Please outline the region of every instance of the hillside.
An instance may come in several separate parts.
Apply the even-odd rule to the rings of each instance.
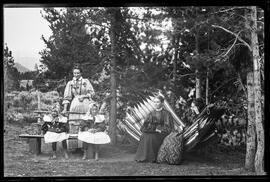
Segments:
[[[16,67],[18,71],[22,73],[32,71],[19,63],[15,62],[15,67]]]

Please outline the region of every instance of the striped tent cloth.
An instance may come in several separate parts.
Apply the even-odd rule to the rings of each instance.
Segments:
[[[172,108],[169,104],[165,98],[164,103],[165,109],[170,112],[174,120],[174,126],[177,131],[183,131],[184,145],[185,151],[187,152],[194,148],[197,144],[201,142],[205,142],[211,138],[215,136],[214,123],[221,117],[224,112],[224,108],[216,106],[217,105],[211,104],[209,105],[193,120],[192,125],[188,126],[177,116]],[[129,111],[123,121],[125,131],[133,138],[138,142],[142,133],[140,129],[145,119],[150,112],[154,110],[154,106],[153,102],[154,96],[157,95],[147,97]]]

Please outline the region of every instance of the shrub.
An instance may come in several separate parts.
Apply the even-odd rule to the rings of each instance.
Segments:
[[[13,106],[16,107],[23,107],[25,108],[30,107],[32,100],[34,100],[35,99],[33,95],[30,95],[32,94],[26,91],[23,91],[21,92],[13,98]]]
[[[23,121],[24,118],[22,114],[15,111],[11,112],[9,112],[5,113],[5,117],[8,123],[17,123],[17,124]]]
[[[20,91],[22,92],[17,92],[7,93],[8,96],[5,99],[5,121],[9,123],[18,124],[26,124],[33,123],[37,122],[37,114],[33,112],[33,111],[38,109],[38,105],[37,92],[35,91],[30,92],[24,91]],[[48,110],[52,107],[54,102],[59,100],[59,94],[55,91],[51,91],[53,92],[44,93],[40,93],[41,101],[40,105],[42,110]],[[9,107],[6,107],[8,103]]]

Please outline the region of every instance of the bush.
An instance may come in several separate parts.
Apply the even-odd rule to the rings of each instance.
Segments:
[[[33,112],[33,111],[38,109],[38,105],[37,92],[34,91],[30,92],[24,91],[20,91],[22,92],[17,92],[7,93],[7,95],[5,99],[5,114],[4,112],[6,122],[16,124],[26,124],[33,123],[37,122],[37,114]],[[52,108],[54,102],[59,101],[59,94],[55,91],[51,91],[53,92],[41,93],[40,92],[41,101],[40,105],[42,110],[48,110]],[[6,106],[9,105],[9,107]]]
[[[13,106],[16,107],[21,107],[26,108],[31,106],[31,102],[35,99],[33,95],[30,93],[26,91],[23,91],[21,92],[13,98]]]
[[[6,122],[10,123],[11,124],[17,124],[21,125],[30,123],[34,123],[37,122],[37,115],[34,113],[21,113],[15,110],[11,110],[5,113],[5,118]]]
[[[22,120],[23,122],[23,118],[24,118],[22,114],[15,111],[16,112],[12,111],[14,112],[9,112],[5,113],[5,118],[8,123],[21,123]]]

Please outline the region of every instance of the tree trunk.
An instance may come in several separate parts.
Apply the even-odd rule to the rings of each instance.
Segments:
[[[116,119],[117,111],[116,89],[116,77],[115,73],[116,61],[116,26],[117,20],[116,18],[118,9],[111,8],[111,29],[110,33],[111,45],[111,51],[112,55],[111,64],[110,79],[111,85],[110,89],[111,91],[111,95],[110,106],[111,104],[110,111],[110,116],[109,129],[109,133],[111,138],[111,142],[112,144],[116,144],[117,143],[116,134]]]
[[[196,99],[199,98],[201,98],[201,81],[199,77],[198,69],[195,70],[196,78],[196,88],[195,86],[196,94]],[[195,35],[196,53],[198,57],[199,55],[199,32],[197,31]],[[199,61],[198,59],[197,61]]]
[[[201,88],[200,90],[201,86],[201,81],[198,75],[198,70],[195,71],[196,75],[196,90],[195,88],[196,92],[196,99],[199,98],[201,98]]]
[[[255,103],[255,121],[256,125],[257,143],[257,149],[255,159],[255,170],[257,174],[264,174],[264,130],[262,118],[261,94],[261,80],[260,73],[259,52],[258,40],[257,31],[257,13],[256,6],[252,6],[251,9],[251,18],[250,22],[251,28],[251,43],[253,59],[254,82],[254,89],[255,99],[254,97]]]
[[[248,97],[247,96],[248,105],[248,123],[247,127],[246,144],[246,153],[245,164],[245,168],[251,171],[254,171],[254,165],[256,150],[256,138],[255,121],[255,117],[254,98],[254,81],[253,72],[251,72],[247,74],[247,91]]]
[[[177,48],[175,48],[175,51],[173,57],[173,84],[175,84],[176,78],[176,68],[177,62],[176,64],[177,60]]]
[[[4,63],[4,94],[7,90],[7,85],[8,81],[7,74],[8,68],[7,70],[7,65],[6,64],[8,63]],[[5,58],[4,57],[4,59],[5,59]]]
[[[207,68],[206,82],[206,100],[205,104],[208,105],[209,103],[208,98],[209,92],[208,94],[209,88],[209,77],[208,79],[209,75],[209,69]]]
[[[173,91],[174,90],[175,92],[176,88],[177,72],[177,67],[178,53],[178,49],[180,38],[181,37],[177,36],[175,41],[174,44],[173,62],[173,80],[172,78],[173,86],[173,90],[171,90],[170,99],[170,103],[173,108],[174,110],[175,108],[175,95]]]
[[[178,50],[180,38],[181,37],[177,36],[175,41],[174,44],[175,44],[174,47],[175,50],[173,54],[174,54],[173,57],[173,82],[175,85],[176,80],[177,70],[177,64],[178,54]]]
[[[37,88],[36,92],[37,96],[38,108],[39,112],[41,109],[41,99],[39,90]],[[41,121],[41,113],[39,113],[38,116],[38,123],[42,122]]]

